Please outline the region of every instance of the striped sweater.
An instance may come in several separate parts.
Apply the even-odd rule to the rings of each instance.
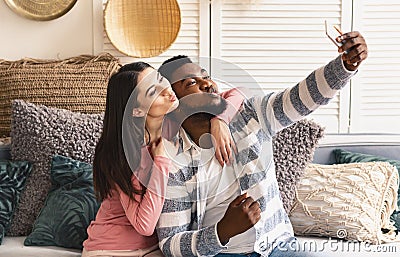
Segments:
[[[324,66],[314,71],[305,79],[293,87],[282,91],[254,97],[245,100],[237,113],[233,118],[229,125],[232,136],[238,149],[238,153],[232,166],[227,166],[211,172],[234,172],[241,193],[246,192],[259,202],[261,210],[261,219],[255,226],[255,234],[254,250],[264,256],[268,256],[279,241],[293,236],[293,230],[280,198],[274,167],[272,148],[272,137],[280,130],[303,118],[322,105],[327,104],[355,73],[346,70],[340,56]],[[216,224],[209,226],[203,226],[202,222],[205,214],[207,198],[213,189],[208,181],[206,172],[210,162],[216,162],[215,157],[205,158],[195,150],[200,148],[186,138],[182,128],[179,135],[180,148],[177,156],[172,159],[175,167],[170,170],[166,199],[157,227],[160,248],[165,256],[214,256],[227,248],[220,243],[216,230]]]

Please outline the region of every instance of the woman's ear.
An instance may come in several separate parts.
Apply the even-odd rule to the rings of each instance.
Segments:
[[[132,117],[143,117],[145,116],[145,112],[143,111],[139,108],[134,108],[133,111],[132,115],[134,116]]]

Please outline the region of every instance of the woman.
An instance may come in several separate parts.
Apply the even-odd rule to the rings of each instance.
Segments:
[[[164,149],[164,144],[169,144],[168,149],[174,149],[173,144],[161,137],[163,122],[166,114],[176,109],[179,103],[167,79],[162,78],[149,64],[142,62],[136,62],[124,66],[110,78],[108,85],[106,107],[103,125],[103,131],[96,148],[93,169],[94,185],[97,197],[102,203],[95,219],[87,229],[88,239],[84,241],[82,257],[97,256],[163,256],[158,247],[158,241],[155,231],[155,227],[161,212],[164,201],[164,192],[167,181],[170,162]],[[234,93],[226,98],[236,99],[236,105],[240,105],[243,98]],[[225,136],[226,131],[218,131],[222,133],[217,136]]]
[[[84,247],[82,256],[142,256],[150,254],[154,256],[161,255],[158,249],[158,240],[154,231],[164,200],[161,193],[147,188],[162,188],[168,175],[168,168],[170,161],[166,156],[163,145],[165,140],[161,139],[161,127],[164,115],[178,107],[178,101],[167,80],[160,78],[151,66],[143,62],[138,62],[123,66],[118,72],[111,77],[108,85],[106,107],[103,125],[103,131],[96,148],[93,169],[95,190],[98,198],[102,203],[95,219],[88,228],[88,239],[83,243]],[[142,154],[135,154],[126,160],[123,143],[128,137],[130,148],[134,148]],[[132,132],[123,134],[123,127],[127,122]],[[130,115],[124,115],[125,108],[131,111]],[[143,184],[143,180],[149,180],[148,186]],[[122,135],[128,135],[124,139]]]

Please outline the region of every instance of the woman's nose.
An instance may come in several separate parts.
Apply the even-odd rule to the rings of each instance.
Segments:
[[[163,89],[162,94],[174,95],[172,94],[174,94],[174,90],[173,92],[172,87],[165,87],[167,88]]]

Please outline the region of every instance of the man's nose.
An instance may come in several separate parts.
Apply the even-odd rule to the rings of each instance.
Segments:
[[[213,89],[213,85],[211,81],[209,80],[202,79],[200,85],[200,90],[202,91],[209,92]]]

